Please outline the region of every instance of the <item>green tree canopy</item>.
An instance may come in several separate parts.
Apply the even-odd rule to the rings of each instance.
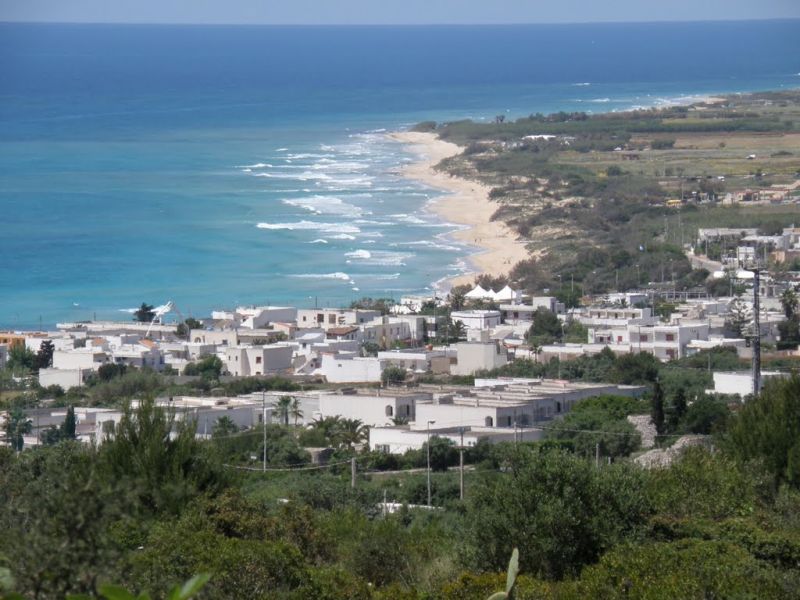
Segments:
[[[154,319],[155,315],[154,306],[143,302],[139,308],[133,313],[133,317],[135,321],[143,323],[149,323]]]
[[[152,399],[143,399],[136,409],[126,405],[121,419],[114,430],[112,438],[101,446],[101,458],[110,475],[118,479],[131,481],[138,494],[142,505],[153,511],[177,511],[188,499],[205,490],[215,489],[222,479],[221,473],[209,459],[195,439],[195,423],[190,420],[175,421],[174,416],[170,411],[157,405]]]
[[[8,350],[8,354],[7,358],[6,367],[16,374],[28,374],[38,369],[38,362],[36,353],[27,348],[25,344],[19,343],[11,345]]]
[[[795,487],[800,487],[800,376],[794,375],[786,379],[768,381],[761,393],[755,398],[747,402],[733,419],[728,436],[730,450],[736,455],[746,460],[760,460],[774,478],[776,484],[785,482]]]
[[[53,356],[55,348],[53,342],[50,340],[45,340],[41,342],[38,352],[36,354],[37,369],[45,369],[52,366]]]
[[[184,370],[184,374],[193,376],[198,375],[205,379],[214,380],[218,379],[224,366],[220,358],[215,355],[207,355],[196,362],[187,364]]]
[[[605,549],[633,534],[644,525],[651,511],[643,486],[643,472],[620,464],[598,470],[584,460],[562,451],[533,449],[521,447],[509,457],[508,471],[504,476],[487,479],[472,495],[468,525],[469,555],[474,565],[491,570],[504,570],[512,548],[518,547],[520,552],[520,567],[523,572],[557,579],[578,572],[582,566],[594,562]]]
[[[556,340],[560,340],[562,336],[562,323],[553,312],[543,307],[539,307],[533,314],[533,323],[530,328],[527,335],[529,342],[538,345],[549,344]]]

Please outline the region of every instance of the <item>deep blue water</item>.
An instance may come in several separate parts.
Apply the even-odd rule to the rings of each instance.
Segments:
[[[147,301],[158,305],[172,298],[183,312],[204,315],[212,308],[244,303],[345,303],[363,295],[382,296],[421,291],[441,277],[459,272],[468,251],[446,240],[447,227],[422,210],[433,191],[398,177],[395,169],[413,157],[380,134],[425,119],[489,118],[561,110],[605,111],[652,105],[690,95],[800,87],[800,20],[759,22],[455,27],[247,27],[0,24],[0,326],[23,327],[69,319],[125,316],[119,311]]]

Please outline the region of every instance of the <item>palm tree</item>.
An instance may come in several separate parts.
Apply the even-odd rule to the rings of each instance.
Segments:
[[[453,339],[457,342],[466,336],[466,329],[464,323],[461,321],[452,321],[449,328],[449,338]]]
[[[292,397],[288,396],[281,396],[278,400],[275,406],[278,415],[283,424],[288,427],[289,423],[289,418],[291,410],[292,402]]]
[[[339,429],[336,433],[336,439],[339,445],[351,448],[367,441],[369,432],[368,427],[364,425],[362,421],[358,419],[341,419]]]
[[[322,432],[328,442],[332,445],[334,444],[337,433],[341,428],[341,417],[337,416],[327,416],[312,420],[311,428]]]
[[[24,435],[31,433],[33,428],[33,424],[31,420],[27,418],[21,410],[18,408],[7,413],[7,417],[5,425],[5,432],[6,438],[14,450],[18,452],[22,450],[24,446]]]
[[[236,433],[238,433],[239,429],[238,425],[228,416],[220,416],[217,420],[213,428],[213,437],[227,437]]]
[[[292,400],[290,408],[290,415],[294,418],[294,423],[295,429],[298,424],[298,420],[303,418],[304,414],[302,410],[298,399],[295,396]]]

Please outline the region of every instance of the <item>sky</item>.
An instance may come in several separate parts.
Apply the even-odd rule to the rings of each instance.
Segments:
[[[534,23],[723,20],[800,18],[800,0],[0,0],[0,21],[138,23],[257,24],[509,24]]]

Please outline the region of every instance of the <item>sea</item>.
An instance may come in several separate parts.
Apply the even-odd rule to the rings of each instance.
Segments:
[[[447,236],[457,228],[425,210],[440,192],[401,177],[400,168],[417,157],[385,134],[423,121],[486,120],[562,110],[600,112],[687,102],[700,95],[800,88],[800,20],[640,24],[388,27],[158,26],[0,23],[0,328],[52,327],[59,322],[90,319],[125,319],[142,302],[159,305],[171,300],[184,316],[206,316],[213,310],[249,304],[342,306],[364,296],[390,297],[429,292],[435,281],[464,272],[474,248],[459,245]]]

